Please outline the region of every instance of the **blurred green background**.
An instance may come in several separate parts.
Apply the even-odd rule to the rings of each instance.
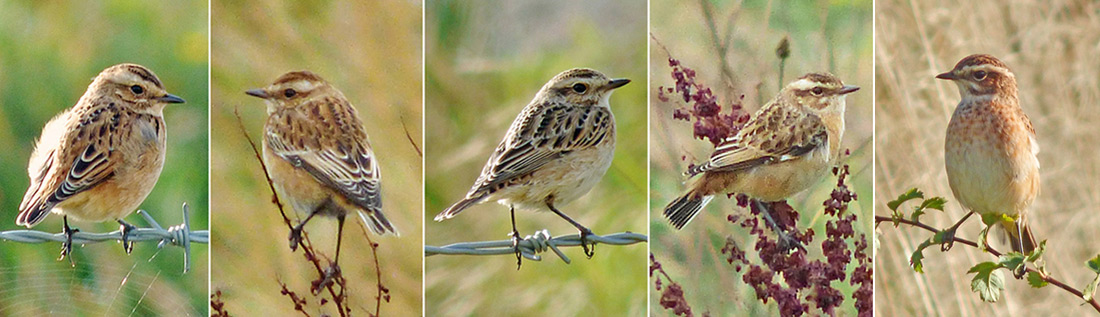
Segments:
[[[149,211],[163,227],[182,223],[181,205],[186,202],[191,206],[191,226],[195,231],[208,229],[208,129],[208,36],[207,1],[63,1],[59,2],[5,1],[0,2],[0,148],[6,149],[0,156],[0,231],[23,229],[14,224],[17,208],[28,185],[26,166],[36,140],[47,120],[75,104],[95,75],[113,64],[131,62],[147,66],[157,74],[168,91],[185,99],[187,103],[168,106],[164,112],[168,133],[167,158],[160,179],[141,208]],[[60,243],[28,244],[0,241],[0,316],[65,315],[206,315],[207,307],[208,247],[203,244],[192,245],[192,270],[183,275],[183,249],[170,245],[159,251],[154,242],[137,243],[128,257],[117,242],[74,246],[76,268],[71,268],[68,261],[57,261]],[[85,232],[107,232],[119,229],[117,223],[70,222]],[[50,232],[61,232],[62,218],[53,214],[33,229]],[[148,226],[140,216],[133,214],[125,220],[140,227]]]
[[[618,130],[616,154],[609,172],[589,194],[559,209],[600,235],[625,231],[647,233],[645,210],[646,192],[645,89],[646,1],[432,1],[426,3],[426,127],[426,185],[425,190],[426,244],[438,246],[456,242],[503,240],[512,228],[507,207],[491,202],[469,208],[457,217],[443,222],[430,221],[439,212],[465,195],[512,121],[542,85],[560,72],[575,67],[591,67],[613,78],[629,78],[634,82],[617,90],[610,99]],[[643,315],[646,311],[646,245],[637,244],[628,246],[597,246],[593,259],[586,259],[580,247],[562,249],[574,262],[568,265],[549,252],[541,262],[526,260],[518,272],[514,256],[435,256],[425,259],[426,311],[428,315],[481,316],[520,315]],[[517,211],[517,227],[524,236],[545,228],[555,235],[574,234],[575,228],[551,212]]]
[[[214,231],[212,289],[221,293],[229,313],[251,315],[284,315],[295,309],[289,297],[280,294],[279,280],[309,299],[305,310],[316,316],[318,300],[309,295],[309,284],[317,274],[301,253],[288,249],[288,230],[274,205],[261,168],[237,124],[233,109],[239,109],[247,130],[258,146],[267,108],[261,100],[244,94],[247,89],[267,86],[286,71],[312,70],[343,92],[359,112],[381,166],[384,211],[403,236],[372,237],[379,247],[383,284],[391,290],[391,302],[383,304],[382,315],[419,315],[421,311],[422,219],[422,187],[421,158],[407,138],[403,124],[420,147],[422,115],[421,89],[421,6],[416,1],[215,1],[212,10],[212,176],[213,207],[212,226]],[[373,259],[359,217],[351,217],[345,228],[341,263],[354,315],[364,315],[364,309],[373,312],[376,279]],[[305,227],[318,252],[331,257],[336,247],[336,220],[318,217]],[[337,314],[330,303],[323,312]]]
[[[669,54],[697,72],[697,81],[710,87],[723,105],[730,105],[736,96],[745,95],[743,106],[754,113],[761,105],[774,97],[778,90],[779,60],[774,51],[783,36],[790,36],[791,55],[786,64],[783,86],[808,72],[828,71],[841,78],[845,84],[860,86],[861,90],[847,97],[846,126],[841,148],[851,149],[852,156],[843,159],[850,166],[852,174],[847,183],[860,198],[848,207],[859,216],[856,234],[866,234],[870,243],[872,223],[872,63],[872,1],[686,1],[653,0],[651,4],[651,33],[668,51],[651,41],[650,56],[652,105],[651,110],[651,182],[650,219],[652,252],[672,277],[684,287],[685,297],[697,314],[707,312],[716,315],[777,315],[774,300],[765,305],[755,298],[755,292],[742,281],[742,272],[735,271],[720,251],[727,237],[743,242],[740,246],[749,252],[746,257],[759,263],[747,231],[726,221],[727,214],[749,214],[729,199],[715,199],[687,227],[679,231],[670,226],[662,214],[663,207],[684,191],[682,173],[689,164],[705,160],[714,149],[710,142],[692,139],[691,123],[672,119],[672,111],[683,103],[661,102],[656,98],[657,88],[675,86],[668,63]],[[830,174],[818,185],[787,200],[802,213],[798,228],[812,228],[817,234],[809,255],[820,258],[820,244],[824,237],[823,203],[835,185],[837,179]],[[855,315],[851,293],[854,289],[845,281],[833,284],[846,295],[840,315]],[[672,316],[658,305],[660,292],[650,292],[653,315]],[[727,44],[725,54],[720,54],[716,40]]]

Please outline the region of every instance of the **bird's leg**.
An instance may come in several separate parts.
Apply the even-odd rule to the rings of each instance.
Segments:
[[[552,211],[570,223],[574,226],[580,231],[581,245],[584,250],[585,254],[590,259],[594,254],[595,243],[593,242],[590,250],[588,245],[587,236],[593,235],[592,231],[584,226],[580,224],[554,207],[552,199],[547,201],[547,205],[551,211]]]
[[[58,259],[59,261],[63,259],[67,256],[69,256],[70,264],[71,266],[75,267],[75,262],[71,256],[72,244],[72,235],[80,231],[80,230],[76,228],[71,228],[68,224],[67,220],[67,216],[63,216],[63,230],[65,237],[65,241],[63,244],[60,256]]]
[[[1022,219],[1019,219],[1015,222],[1017,231],[1017,246],[1021,253],[1026,252],[1023,246],[1022,223]],[[1018,266],[1016,270],[1013,271],[1014,277],[1021,280],[1026,272],[1027,265],[1026,261],[1022,261],[1020,266]],[[1023,254],[1026,256],[1029,254]]]
[[[122,237],[122,242],[124,249],[127,254],[131,254],[133,247],[133,241],[129,241],[129,236],[133,230],[138,229],[133,225],[128,223],[121,219],[116,220],[120,225],[120,230]]]
[[[771,210],[767,205],[757,199],[753,199],[752,202],[760,211],[771,229],[776,233],[778,242],[777,246],[784,252],[788,251],[794,248],[805,249],[798,240],[795,239],[786,232],[781,229],[778,224],[771,215]]]
[[[324,272],[324,273],[314,289],[315,291],[315,295],[330,284],[334,282],[341,274],[341,270],[338,263],[342,241],[342,234],[346,215],[340,215],[337,217],[338,223],[338,233],[335,257],[331,265]]]
[[[510,206],[510,210],[512,226],[513,231],[509,234],[511,237],[515,254],[517,259],[517,270],[519,270],[522,264],[522,254],[519,245],[521,241],[520,234],[516,226],[515,216],[514,205]]]
[[[961,219],[955,224],[951,227],[943,231],[943,242],[941,245],[941,252],[945,252],[951,249],[952,245],[953,246],[955,234],[960,225],[965,222],[974,212],[970,211]]]
[[[302,221],[291,229],[288,240],[289,240],[289,244],[292,251],[296,251],[296,250],[302,239],[302,232],[304,225],[310,221],[314,216],[321,212],[322,209],[326,207],[327,203],[320,204]]]

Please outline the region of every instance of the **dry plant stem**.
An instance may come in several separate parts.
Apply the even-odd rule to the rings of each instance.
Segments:
[[[363,234],[370,245],[376,271],[376,286],[377,290],[376,297],[376,307],[373,316],[380,316],[381,301],[383,300],[383,291],[388,292],[382,284],[381,281],[381,269],[377,252],[378,244],[374,243],[367,231],[365,227],[363,233]],[[388,294],[386,300],[388,303]]]
[[[249,143],[254,153],[256,159],[260,164],[266,180],[272,193],[272,201],[278,208],[288,230],[293,230],[294,227],[291,222],[284,209],[284,205],[280,201],[259,150],[244,126],[243,121],[237,108],[233,110],[237,120],[239,130]],[[343,286],[343,277],[337,279],[338,283],[326,283],[325,287],[333,298],[332,302],[336,306],[342,317],[348,316],[349,307],[346,307],[344,299],[346,295]],[[319,259],[314,252],[307,234],[303,231],[302,239],[298,241],[299,246],[303,249],[303,254],[314,266],[320,278],[324,279],[326,275],[325,269],[321,265]],[[341,288],[339,293],[334,289],[333,284],[339,284]]]
[[[728,41],[722,41],[714,19],[713,10],[712,6],[708,0],[700,0],[699,2],[704,18],[707,27],[710,32],[711,39],[714,43],[720,63],[720,70],[723,78],[730,87],[736,87],[733,74],[727,63]],[[733,22],[732,18],[728,23],[732,26]]]
[[[403,116],[401,119],[402,126],[403,128],[408,141],[415,150],[417,153],[419,157],[423,158],[423,156],[422,152],[420,148],[416,143],[410,133],[404,121]]]
[[[882,222],[891,223],[896,222],[923,229],[935,233],[941,230],[925,224],[904,219],[894,219],[890,217],[880,216],[875,216],[875,221],[876,227]],[[1039,274],[1046,283],[1057,286],[1079,298],[1083,298],[1083,292],[1068,285],[1050,275]],[[972,241],[966,239],[960,238],[956,236],[953,241],[959,243],[973,247],[978,249],[978,244]],[[1087,302],[1098,312],[1100,312],[1100,302],[1095,297]],[[1000,257],[1002,253],[988,246],[987,251],[996,257]],[[1029,266],[1027,266],[1026,273],[1034,272],[1039,273],[1039,271]]]

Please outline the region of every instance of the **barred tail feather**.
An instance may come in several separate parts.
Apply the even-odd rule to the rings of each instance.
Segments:
[[[360,211],[358,214],[365,225],[375,234],[380,235],[384,235],[388,233],[391,233],[396,236],[400,236],[400,234],[396,228],[388,221],[380,210],[374,210],[372,211]]]
[[[452,218],[465,209],[473,205],[481,202],[484,198],[484,196],[480,196],[476,197],[468,197],[456,203],[445,210],[439,214],[433,219],[436,221],[441,221]]]
[[[709,195],[701,197],[697,197],[692,193],[689,192],[673,201],[664,209],[664,215],[676,229],[681,229],[695,217],[701,209],[713,199],[714,195]]]

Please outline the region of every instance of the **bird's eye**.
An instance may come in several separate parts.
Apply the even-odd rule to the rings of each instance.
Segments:
[[[290,98],[295,96],[298,93],[293,89],[288,89],[284,90],[284,95],[286,98]]]
[[[572,90],[576,92],[577,93],[583,93],[587,90],[587,86],[586,85],[581,83],[577,83],[572,86]]]
[[[823,88],[819,87],[814,87],[811,91],[812,94],[816,96],[820,96],[824,93]]]
[[[132,85],[130,88],[130,89],[134,94],[139,95],[143,93],[144,91],[144,90],[141,86],[137,85]]]
[[[973,73],[973,76],[975,80],[979,80],[980,81],[986,78],[987,74],[985,71],[982,71],[980,70]]]

